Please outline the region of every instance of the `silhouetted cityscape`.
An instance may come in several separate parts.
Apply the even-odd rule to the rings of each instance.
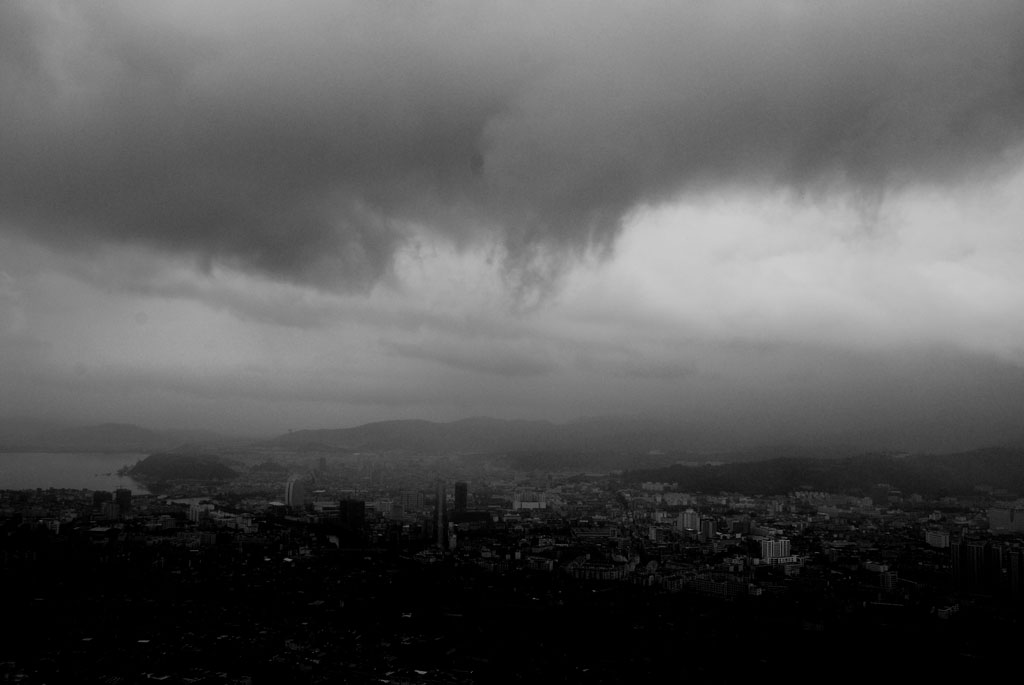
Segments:
[[[43,489],[0,492],[4,587],[15,588],[5,614],[19,628],[0,654],[5,679],[19,681],[250,683],[281,682],[610,682],[680,673],[700,682],[739,682],[786,661],[824,670],[844,659],[843,674],[869,677],[882,662],[937,677],[993,670],[1008,659],[1024,606],[1024,500],[1019,492],[971,482],[952,494],[902,491],[885,482],[841,492],[795,487],[784,493],[684,490],[678,482],[649,480],[649,475],[722,469],[793,471],[790,459],[724,464],[695,463],[652,471],[581,472],[508,466],[505,455],[293,451],[256,446],[223,456],[170,453],[152,455],[123,471],[148,486],[150,492]],[[232,467],[232,479],[210,469],[209,461]],[[839,468],[837,460],[822,460],[817,469]],[[149,462],[162,464],[158,476],[147,475]],[[872,464],[877,454],[850,460]]]

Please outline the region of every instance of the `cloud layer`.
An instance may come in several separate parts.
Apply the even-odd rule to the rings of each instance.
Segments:
[[[668,415],[739,443],[856,434],[864,445],[977,445],[1015,435],[1024,396],[1024,233],[1024,5],[1018,2],[557,2],[38,2],[0,4],[0,414],[263,432],[407,417],[447,420],[472,415],[560,419],[619,412]]]
[[[542,282],[576,254],[609,251],[627,216],[643,206],[723,187],[771,190],[820,197],[833,193],[874,203],[890,189],[912,183],[954,184],[1008,165],[1021,144],[1024,121],[1024,5],[1008,2],[931,2],[529,3],[227,2],[123,3],[15,2],[0,5],[0,109],[5,127],[0,149],[0,226],[65,249],[89,250],[98,243],[137,244],[182,254],[208,269],[219,264],[279,280],[344,290],[365,290],[392,272],[396,250],[418,229],[459,245],[493,245],[520,287]]]

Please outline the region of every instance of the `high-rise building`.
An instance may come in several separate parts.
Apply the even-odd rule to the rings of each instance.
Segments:
[[[750,533],[750,519],[746,517],[741,517],[737,518],[732,518],[727,521],[729,532],[733,534],[741,534],[745,535]]]
[[[680,514],[680,528],[683,530],[698,530],[700,523],[700,514],[691,508],[689,508]]]
[[[1008,590],[1010,598],[1016,603],[1024,602],[1024,550],[1018,549],[1011,549],[1008,553],[1009,558],[1007,567],[1008,577]]]
[[[706,542],[715,538],[716,534],[716,523],[714,518],[701,518],[700,520],[699,537],[701,541]]]
[[[448,539],[447,534],[447,518],[446,485],[443,480],[438,479],[436,483],[435,492],[435,499],[434,526],[437,546],[441,549],[447,548]]]
[[[966,548],[967,557],[967,582],[968,590],[974,593],[984,593],[988,588],[986,568],[989,546],[988,542],[983,540],[969,541]]]
[[[987,514],[989,522],[989,529],[993,531],[1008,532],[1019,532],[1024,531],[1024,508],[1020,508],[1004,505],[987,509]]]
[[[285,501],[287,506],[294,508],[302,508],[305,503],[305,485],[299,476],[294,476],[289,479],[286,486]]]
[[[545,493],[527,489],[517,490],[513,494],[513,499],[512,508],[515,510],[525,509],[534,510],[547,508],[547,502]]]
[[[366,509],[365,501],[360,500],[344,499],[339,501],[339,521],[341,526],[347,530],[354,532],[360,532],[364,528],[366,517],[365,513]]]
[[[105,503],[114,501],[112,494],[108,491],[100,491],[98,490],[93,492],[93,507],[100,511]]]
[[[114,494],[114,501],[119,507],[121,517],[127,517],[131,515],[132,501],[132,494],[131,490],[124,488],[118,488]]]
[[[787,538],[779,538],[777,539],[765,539],[761,540],[761,555],[762,559],[776,559],[791,556],[791,541]]]
[[[950,536],[948,532],[940,530],[927,530],[925,533],[925,540],[928,545],[939,548],[946,548],[950,546]]]
[[[958,538],[950,543],[950,560],[954,580],[959,589],[970,593],[1000,596],[1013,596],[1015,571],[1014,564],[1018,550],[996,542]],[[1017,559],[1018,569],[1020,563]]]
[[[468,492],[468,486],[466,482],[459,481],[454,484],[454,509],[456,513],[461,513],[465,512],[467,508]]]
[[[962,538],[952,539],[949,546],[950,552],[950,566],[954,582],[959,589],[964,589],[967,583],[966,560],[966,541]]]

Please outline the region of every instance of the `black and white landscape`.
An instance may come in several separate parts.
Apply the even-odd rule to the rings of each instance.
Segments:
[[[12,614],[23,635],[0,649],[3,676],[24,682],[477,682],[543,680],[611,682],[669,674],[701,682],[733,682],[821,663],[866,665],[864,635],[882,635],[880,655],[939,677],[991,667],[1020,624],[1024,559],[1024,6],[1015,0],[624,2],[120,1],[16,0],[0,3],[0,520],[5,587],[21,587]]]

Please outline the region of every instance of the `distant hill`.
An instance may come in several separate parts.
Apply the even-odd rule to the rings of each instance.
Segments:
[[[179,480],[200,481],[226,481],[238,477],[239,473],[226,464],[220,456],[201,454],[157,453],[149,456],[139,462],[128,471],[128,475],[145,483]]]
[[[400,451],[420,453],[494,452],[507,451],[509,444],[526,447],[549,440],[555,425],[547,422],[515,421],[503,421],[495,419],[479,418],[446,423],[438,423],[422,420],[398,420],[370,423],[348,429],[325,429],[293,431],[262,443],[267,446],[279,448],[341,450],[353,452],[366,451]]]
[[[60,424],[55,422],[37,419],[25,418],[0,418],[0,451],[31,451],[23,448],[26,446],[39,444],[43,436],[65,428]]]
[[[370,423],[352,428],[336,429],[299,430],[259,443],[260,447],[299,450],[338,450],[350,452],[403,452],[423,454],[494,453],[578,453],[583,454],[614,453],[646,454],[651,452],[678,453],[702,444],[700,434],[686,425],[656,420],[607,418],[583,420],[560,424],[543,421],[511,420],[477,417],[446,423],[439,423],[421,420],[401,420]]]
[[[78,451],[148,451],[164,449],[174,446],[169,438],[154,431],[131,424],[106,423],[97,425],[62,429],[44,436],[44,441],[57,449],[64,449]]]
[[[185,444],[192,444],[218,446],[230,443],[231,439],[209,431],[157,431],[131,424],[119,423],[107,423],[84,426],[67,426],[52,422],[24,419],[0,419],[0,451],[16,452],[154,452],[171,450]]]
[[[267,473],[288,474],[288,468],[280,464],[270,461],[265,461],[251,467],[250,471],[257,473]]]
[[[733,463],[703,466],[676,465],[664,468],[632,470],[624,474],[625,481],[635,483],[647,481],[677,483],[681,490],[706,492],[735,491],[756,494],[780,494],[799,489],[868,493],[876,484],[885,483],[907,494],[965,494],[973,492],[976,486],[986,486],[1024,495],[1024,448],[998,447],[946,455],[868,455],[838,459],[785,458],[749,463]]]

